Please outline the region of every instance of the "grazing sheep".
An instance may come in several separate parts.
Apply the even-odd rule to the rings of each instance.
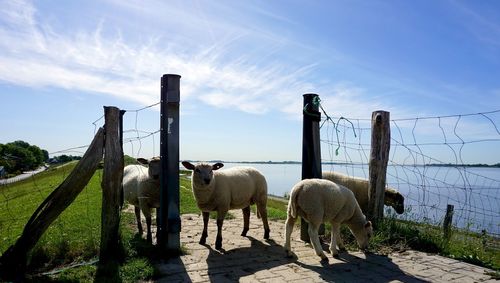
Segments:
[[[322,172],[322,178],[332,181],[338,184],[346,187],[350,189],[354,194],[361,208],[362,212],[366,214],[368,209],[368,189],[369,181],[365,179],[358,178],[349,176],[336,172]],[[404,197],[396,190],[389,187],[385,189],[384,198],[384,204],[388,206],[392,206],[397,213],[401,215],[404,211]]]
[[[292,256],[290,241],[290,237],[297,217],[299,216],[308,222],[308,231],[311,243],[317,254],[323,260],[328,260],[323,252],[322,247],[319,241],[318,230],[319,226],[324,222],[331,222],[331,242],[329,248],[333,256],[338,256],[337,245],[340,250],[345,250],[340,234],[340,225],[344,223],[348,226],[352,233],[355,237],[361,249],[366,249],[368,245],[368,241],[372,233],[372,225],[362,213],[352,191],[342,186],[340,186],[328,180],[320,179],[305,179],[296,184],[292,189],[290,196],[287,212],[287,217],[285,231],[285,250],[288,256]]]
[[[143,232],[140,215],[141,210],[146,219],[147,229],[147,241],[151,243],[152,241],[151,224],[151,208],[159,208],[160,204],[160,177],[161,166],[159,157],[155,157],[150,160],[140,158],[136,159],[142,164],[149,164],[148,168],[142,165],[129,165],[124,168],[123,179],[123,187],[124,199],[135,206],[135,212],[139,233],[141,236]]]
[[[257,215],[261,217],[264,225],[264,238],[268,240],[270,231],[267,219],[267,184],[264,176],[256,169],[249,167],[236,167],[225,170],[217,171],[224,165],[221,163],[216,163],[212,165],[204,163],[194,165],[186,161],[182,162],[185,168],[192,171],[192,190],[198,206],[202,212],[203,216],[204,228],[199,243],[204,245],[208,234],[207,229],[210,211],[217,211],[217,233],[215,246],[217,250],[222,248],[222,237],[221,232],[224,218],[228,210],[233,209],[242,209],[244,218],[244,227],[241,235],[245,236],[249,229],[250,205],[255,203],[257,207]]]

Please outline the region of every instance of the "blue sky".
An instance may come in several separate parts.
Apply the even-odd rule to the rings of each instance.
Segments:
[[[52,152],[89,144],[95,131],[94,122],[103,115],[102,105],[112,105],[129,111],[159,102],[161,75],[169,73],[181,74],[181,159],[210,160],[301,160],[302,94],[312,92],[320,95],[325,110],[332,116],[369,119],[372,111],[382,109],[391,112],[391,118],[396,119],[484,112],[500,109],[500,2],[496,1],[124,1],[120,0],[88,1],[0,1],[0,70],[1,126],[0,144],[21,139]],[[126,114],[125,129],[153,132],[159,129],[158,107],[136,113],[130,111]],[[149,157],[159,154],[159,138],[157,134],[140,141],[125,143],[126,154]],[[485,162],[496,163],[490,154]]]

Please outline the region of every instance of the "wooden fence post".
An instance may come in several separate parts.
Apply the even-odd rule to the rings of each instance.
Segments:
[[[81,159],[70,174],[40,205],[33,214],[25,226],[22,234],[15,244],[4,253],[0,259],[0,278],[9,281],[23,281],[26,270],[27,260],[28,255],[43,234],[51,224],[74,200],[87,184],[96,170],[103,156],[104,130],[100,127],[91,144]]]
[[[386,174],[390,148],[390,113],[385,111],[374,111],[372,114],[372,119],[371,148],[369,166],[369,203],[367,217],[375,224],[383,218],[384,198],[384,194],[386,182]]]
[[[454,206],[449,204],[447,206],[446,214],[443,223],[443,231],[445,240],[449,240],[451,235],[451,230],[453,215],[454,210]]]
[[[122,144],[120,142],[122,135],[121,122],[122,113],[117,107],[104,107],[105,115],[105,148],[103,177],[101,185],[103,193],[102,202],[101,227],[101,238],[99,263],[96,278],[112,278],[117,276],[118,260],[123,254],[123,248],[119,231],[122,188],[123,170],[124,164]]]
[[[159,246],[165,250],[174,251],[180,251],[180,236],[181,226],[180,211],[179,180],[179,115],[180,93],[180,75],[170,74],[162,75],[161,84],[161,90],[160,153],[161,164],[160,185],[160,190],[159,226],[157,238]]]
[[[304,101],[303,102],[304,106],[303,111],[303,132],[302,155],[302,179],[318,178],[322,178],[321,156],[320,145],[320,132],[319,123],[321,120],[321,114],[319,111],[319,98],[317,94],[303,94]],[[301,232],[300,239],[309,243],[308,224],[301,217]]]

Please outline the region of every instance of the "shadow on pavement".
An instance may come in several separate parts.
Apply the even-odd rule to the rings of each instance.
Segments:
[[[430,282],[415,277],[404,272],[386,256],[369,253],[365,253],[365,258],[358,257],[343,251],[334,263],[329,255],[330,262],[321,261],[321,266],[309,265],[302,262],[298,259],[295,263],[301,267],[315,272],[319,274],[320,278],[328,282],[391,282],[395,280],[403,282]],[[318,261],[320,260],[318,256]]]
[[[208,267],[208,275],[211,282],[220,282],[237,281],[242,277],[254,274],[260,271],[271,269],[275,267],[290,263],[290,259],[286,259],[282,246],[277,244],[274,240],[261,241],[247,235],[247,238],[252,242],[250,247],[237,248],[225,251],[224,249],[220,251],[212,249],[209,245],[205,245],[209,250],[209,254],[206,260]]]

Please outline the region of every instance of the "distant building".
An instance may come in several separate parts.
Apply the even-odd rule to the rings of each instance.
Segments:
[[[6,171],[4,166],[0,166],[0,178],[4,178],[6,175]]]

